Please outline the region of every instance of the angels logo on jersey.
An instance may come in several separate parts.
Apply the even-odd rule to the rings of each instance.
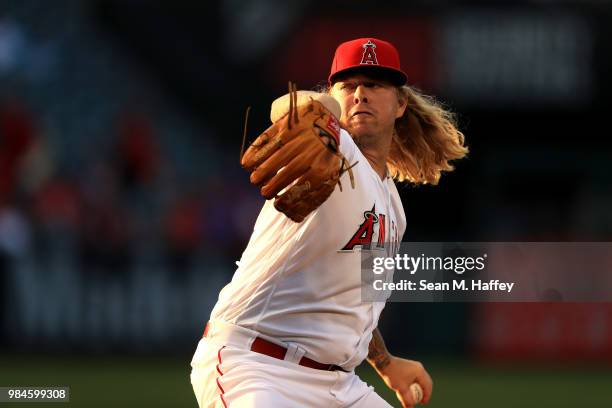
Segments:
[[[340,138],[340,126],[337,119],[332,115],[330,115],[329,120],[327,125],[330,130],[334,132],[334,136],[338,142]]]
[[[361,46],[364,48],[364,52],[360,64],[366,64],[379,65],[375,51],[376,46],[371,40],[367,40],[369,41],[365,43]]]
[[[389,238],[386,236],[387,228],[387,219],[386,215],[381,213],[376,214],[375,203],[371,210],[363,212],[364,220],[353,235],[341,250],[346,251],[352,251],[356,246],[360,246],[365,249],[372,249],[373,239],[376,225],[378,230],[378,236],[374,247],[382,249],[387,246],[388,252],[394,253],[398,243],[399,239],[395,222],[391,221]]]

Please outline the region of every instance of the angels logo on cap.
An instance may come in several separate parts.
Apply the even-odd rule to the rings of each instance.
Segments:
[[[360,63],[363,64],[370,64],[379,65],[376,55],[375,51],[376,45],[370,40],[367,41],[367,42],[363,44],[364,51],[362,59]]]
[[[340,74],[347,74],[357,72],[369,75],[374,75],[385,78],[397,86],[404,85],[407,81],[407,75],[401,70],[399,54],[394,45],[386,41],[371,37],[367,38],[361,38],[345,42],[339,45],[335,52],[330,73],[328,80],[330,85],[333,84]]]

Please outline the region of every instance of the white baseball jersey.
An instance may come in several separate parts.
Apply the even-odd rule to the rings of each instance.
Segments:
[[[274,208],[272,200],[267,201],[260,212],[250,240],[232,280],[220,293],[218,301],[211,314],[211,320],[221,320],[251,329],[286,343],[294,343],[305,349],[306,356],[322,363],[339,365],[349,370],[361,363],[367,356],[369,342],[385,303],[361,303],[361,245],[369,245],[373,248],[385,246],[387,254],[394,256],[405,229],[405,213],[395,185],[391,178],[380,178],[346,131],[340,132],[340,149],[351,164],[359,162],[353,169],[356,184],[353,190],[347,172],[341,178],[342,190],[337,186],[330,198],[301,223],[295,223]]]

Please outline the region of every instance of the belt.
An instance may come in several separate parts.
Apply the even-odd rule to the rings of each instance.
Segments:
[[[252,351],[282,360],[284,360],[288,349],[260,337],[256,337],[253,342],[250,349]],[[348,371],[339,366],[331,364],[324,364],[311,359],[307,357],[302,357],[299,362],[299,365],[315,369],[327,371],[341,371],[348,372]],[[209,330],[210,324],[207,323],[202,337],[206,337]]]

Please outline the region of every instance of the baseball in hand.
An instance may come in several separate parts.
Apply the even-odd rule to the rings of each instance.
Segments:
[[[312,100],[316,100],[323,104],[336,118],[341,118],[341,108],[338,102],[334,98],[327,94],[301,90],[297,92],[297,107]],[[273,101],[271,108],[270,115],[271,122],[274,123],[288,113],[290,104],[290,98],[289,93],[280,97]]]
[[[423,397],[423,391],[421,387],[418,383],[414,383],[410,385],[410,390],[412,394],[413,398],[415,404],[419,404],[421,401]]]

